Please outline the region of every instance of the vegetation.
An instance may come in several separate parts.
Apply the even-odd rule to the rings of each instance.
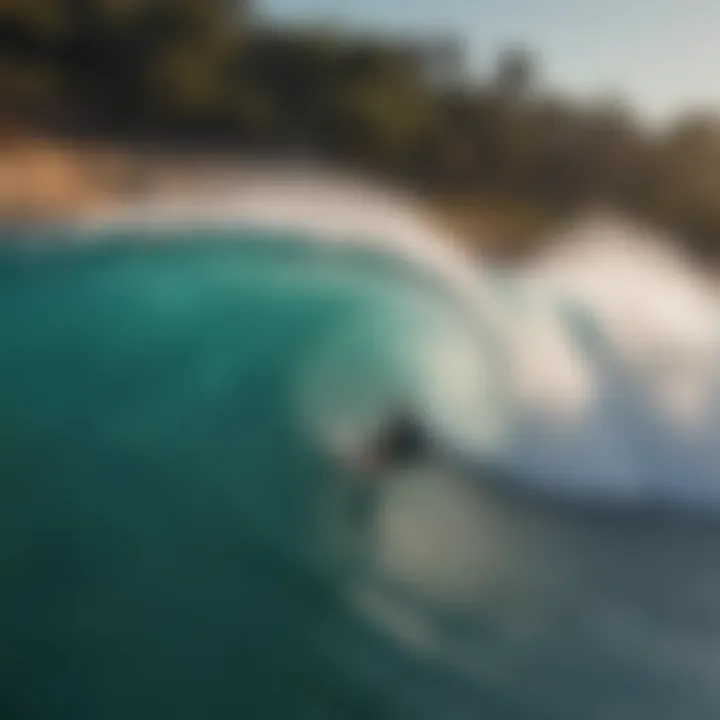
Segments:
[[[710,117],[688,117],[665,131],[649,131],[624,105],[610,100],[583,106],[542,90],[534,59],[522,50],[510,50],[501,57],[489,81],[469,80],[460,49],[452,41],[346,36],[327,29],[304,30],[266,27],[253,16],[253,8],[236,0],[0,0],[0,119],[57,134],[112,139],[115,143],[154,139],[169,143],[215,145],[229,152],[246,150],[301,153],[355,166],[404,183],[433,198],[436,208],[459,226],[475,230],[484,223],[498,226],[498,215],[504,219],[509,247],[547,221],[591,204],[608,204],[659,222],[680,233],[690,249],[704,259],[720,256],[720,126]]]

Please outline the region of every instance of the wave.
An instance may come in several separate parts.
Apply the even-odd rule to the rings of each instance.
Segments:
[[[329,279],[322,263],[304,273],[317,292],[329,285],[365,286],[364,310],[342,330],[330,329],[304,371],[317,407],[306,410],[317,430],[321,415],[334,435],[363,436],[380,423],[381,410],[362,409],[373,403],[391,413],[393,404],[411,403],[468,468],[490,469],[538,488],[586,498],[704,502],[720,500],[720,453],[714,440],[719,426],[717,296],[712,283],[674,251],[667,237],[610,216],[592,217],[558,235],[548,252],[526,264],[502,270],[464,252],[452,238],[435,227],[402,195],[372,188],[349,178],[332,180],[308,172],[284,175],[251,173],[198,194],[197,188],[93,218],[50,233],[61,247],[98,243],[111,246],[114,237],[126,244],[192,241],[203,235],[220,236],[245,244],[256,238],[278,249],[277,263],[290,251],[337,256],[342,269]],[[391,288],[394,271],[405,275],[403,288]],[[342,397],[347,401],[332,410],[326,397]],[[278,269],[270,283],[277,287],[286,273]],[[33,235],[42,245],[47,233]],[[362,263],[376,274],[371,280]]]
[[[407,220],[407,240],[398,243],[372,198],[341,214],[333,231],[313,231],[312,221],[335,202],[328,187],[301,204],[305,220],[253,221],[252,207],[229,207],[223,220],[200,198],[172,220],[156,209],[70,226],[6,234],[0,253],[0,582],[0,707],[22,717],[207,716],[444,718],[677,717],[716,718],[720,707],[716,672],[720,633],[715,528],[692,522],[685,526],[647,520],[636,508],[659,500],[712,509],[717,498],[715,289],[667,250],[606,219],[571,230],[572,249],[564,243],[539,261],[506,272],[449,248],[441,235]],[[455,458],[370,478],[337,457],[337,444],[367,440],[399,405],[419,413]],[[631,507],[628,520],[557,500],[614,501]],[[524,501],[530,489],[548,499],[541,511]],[[495,486],[520,490],[509,501]]]

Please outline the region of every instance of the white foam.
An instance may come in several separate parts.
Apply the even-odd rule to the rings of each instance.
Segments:
[[[720,500],[720,455],[715,449],[718,432],[718,359],[720,352],[717,328],[718,299],[713,285],[670,245],[667,238],[627,222],[601,217],[572,228],[559,237],[555,248],[517,275],[524,292],[531,294],[559,325],[561,338],[542,347],[528,331],[526,348],[516,347],[517,355],[533,355],[540,368],[535,382],[545,381],[545,403],[517,387],[521,406],[507,458],[530,476],[539,474],[570,489],[658,497],[686,497],[704,500],[711,494]],[[563,356],[563,341],[575,347],[574,363],[591,381],[592,391],[575,397],[571,404],[554,404],[563,383],[545,372]],[[596,328],[595,339],[580,338],[570,319],[562,314],[562,306],[583,314]]]
[[[498,415],[513,414],[503,438],[489,440],[479,432],[473,452],[482,460],[489,458],[521,476],[568,491],[638,496],[665,494],[720,498],[720,450],[716,449],[720,420],[720,381],[716,363],[720,352],[717,328],[718,299],[713,285],[676,250],[668,238],[628,222],[601,215],[560,233],[547,253],[502,279],[514,287],[515,302],[508,302],[495,281],[500,274],[485,268],[492,281],[482,282],[478,265],[451,236],[436,228],[405,196],[352,179],[317,173],[292,173],[272,171],[202,182],[145,203],[135,203],[110,215],[86,219],[87,237],[96,237],[98,228],[138,227],[163,229],[188,226],[254,226],[308,233],[319,243],[362,245],[395,255],[428,272],[460,299],[471,320],[470,328],[504,359],[495,383],[503,386],[504,406],[490,409]],[[597,326],[593,338],[582,338],[567,310]],[[458,366],[450,355],[437,372]],[[473,442],[463,436],[465,450]]]

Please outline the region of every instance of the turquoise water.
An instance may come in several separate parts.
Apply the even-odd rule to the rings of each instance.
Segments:
[[[398,402],[415,409],[448,438],[490,447],[506,423],[502,410],[502,354],[483,339],[451,292],[396,259],[357,247],[322,248],[306,239],[239,231],[183,231],[182,242],[146,242],[138,230],[70,249],[59,235],[25,247],[5,245],[0,258],[0,717],[11,719],[280,718],[330,720],[378,718],[712,720],[720,716],[720,571],[715,558],[720,536],[713,524],[676,514],[591,508],[514,491],[512,479],[433,465],[370,479],[343,465],[332,449],[339,440],[362,436]]]

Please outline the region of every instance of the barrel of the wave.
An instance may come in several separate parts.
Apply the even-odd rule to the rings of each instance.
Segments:
[[[177,718],[398,718],[414,701],[391,685],[403,661],[393,644],[345,605],[345,587],[351,582],[355,519],[343,517],[343,498],[356,482],[327,451],[326,439],[345,422],[344,433],[358,433],[397,399],[426,408],[438,403],[418,390],[429,385],[422,357],[433,321],[425,288],[413,287],[412,272],[365,253],[320,251],[305,239],[247,232],[185,230],[151,242],[138,229],[105,234],[79,247],[57,232],[24,245],[7,243],[0,253],[0,706],[2,717],[47,720]],[[358,672],[370,652],[387,660],[387,676]]]

